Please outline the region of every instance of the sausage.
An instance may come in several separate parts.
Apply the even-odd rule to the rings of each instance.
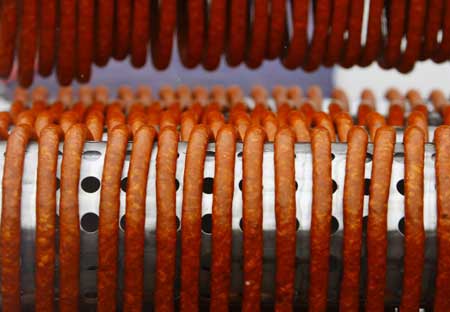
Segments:
[[[380,114],[376,112],[372,111],[373,112],[368,113],[366,117],[367,127],[369,131],[370,136],[370,140],[373,142],[375,138],[376,132],[378,129],[385,125],[386,125],[386,121],[383,115]]]
[[[427,119],[422,112],[417,111],[413,111],[409,116],[407,122],[408,126],[414,126],[420,129],[423,133],[425,137],[425,140],[427,143],[428,139],[428,121]]]
[[[80,273],[80,234],[78,196],[82,153],[87,134],[86,128],[80,124],[74,124],[65,135],[65,141],[63,149],[63,157],[61,166],[60,201],[59,211],[60,231],[59,257],[60,259],[60,280],[59,307],[60,311],[79,311],[79,299],[80,287],[79,283]]]
[[[11,72],[12,67],[14,59],[16,38],[19,3],[15,0],[2,0],[0,15],[0,78],[8,78]]]
[[[272,0],[270,9],[269,30],[267,44],[267,50],[266,57],[271,60],[277,58],[281,53],[283,47],[283,43],[286,25],[286,1],[282,0]]]
[[[61,115],[60,124],[61,128],[64,133],[68,133],[66,132],[75,124],[79,122],[80,122],[76,113],[72,111],[68,110],[70,111],[66,111]]]
[[[199,64],[202,58],[204,46],[204,39],[206,31],[204,26],[207,19],[205,16],[205,10],[207,10],[206,3],[202,0],[190,0],[192,1],[179,2],[180,7],[179,10],[179,23],[177,31],[179,54],[181,60],[184,66],[188,68],[193,68]]]
[[[212,0],[210,4],[208,17],[209,16],[208,26],[206,30],[207,34],[207,44],[203,60],[203,65],[205,69],[210,70],[216,70],[220,63],[221,55],[224,49],[227,23],[227,1],[223,0]]]
[[[364,11],[364,1],[350,1],[350,5],[349,14],[347,22],[348,24],[347,28],[348,34],[348,38],[345,43],[341,58],[340,63],[343,67],[348,68],[358,63],[361,56],[361,38],[362,26]]]
[[[65,10],[59,10],[59,31],[57,61],[57,75],[59,83],[64,86],[71,84],[75,71],[75,65],[76,29],[76,16],[77,4],[76,0],[61,0],[59,6]]]
[[[58,3],[57,0],[49,0],[40,2],[39,35],[38,60],[38,71],[41,76],[46,77],[52,73],[55,60],[56,52],[56,35],[57,11],[57,7]]]
[[[449,59],[450,51],[450,5],[446,2],[444,2],[444,7],[441,13],[443,18],[441,27],[442,33],[442,37],[441,42],[433,53],[432,58],[433,62],[441,63]]]
[[[278,126],[278,121],[274,113],[272,112],[267,112],[263,118],[262,121],[262,126],[263,126],[266,133],[267,140],[272,143],[275,139],[275,136],[277,132]]]
[[[436,129],[434,138],[436,148],[435,169],[436,175],[437,209],[437,273],[435,283],[434,310],[438,312],[450,310],[450,302],[448,296],[450,289],[450,223],[448,217],[450,210],[450,200],[447,186],[448,176],[450,172],[450,127],[446,126],[442,126]]]
[[[115,7],[115,2],[112,0],[103,0],[97,3],[96,26],[96,38],[95,55],[94,59],[96,65],[101,67],[105,66],[108,62],[112,54],[113,36],[114,11]]]
[[[251,1],[254,10],[250,10],[253,14],[252,24],[249,30],[249,44],[246,51],[246,55],[245,59],[246,63],[249,68],[256,68],[260,66],[264,58],[266,52],[267,40],[267,34],[269,30],[269,1],[267,0]]]
[[[393,156],[396,134],[394,129],[388,126],[384,126],[378,130],[375,136],[371,178],[369,204],[369,209],[367,235],[367,255],[368,263],[366,303],[366,309],[369,311],[384,311],[384,303],[386,272],[387,240],[387,204],[389,196]]]
[[[104,125],[103,127],[104,120],[104,116],[102,111],[101,110],[93,109],[89,109],[89,110],[86,115],[85,122],[85,124],[91,134],[92,137],[94,141],[100,141],[102,138]]]
[[[176,190],[175,181],[177,161],[178,139],[178,134],[175,127],[166,127],[161,130],[158,140],[158,152],[156,162],[156,207],[157,211],[156,232],[156,262],[155,275],[154,308],[158,311],[175,311],[174,288],[176,264],[176,241],[177,237],[176,218]]]
[[[187,142],[194,127],[197,123],[195,115],[196,114],[192,111],[188,110],[182,114],[181,123],[180,136],[181,134],[181,141]]]
[[[426,22],[424,33],[424,41],[420,60],[425,60],[431,58],[437,50],[438,46],[437,35],[441,27],[444,15],[442,13],[444,10],[444,0],[432,0],[428,2]]]
[[[292,311],[293,307],[294,295],[296,252],[296,202],[295,169],[295,152],[294,148],[295,140],[294,135],[289,128],[280,128],[275,137],[274,150],[275,186],[275,203],[276,225],[276,281],[275,310],[284,311]]]
[[[126,219],[124,263],[124,282],[123,299],[125,311],[141,311],[143,302],[144,268],[144,249],[145,227],[145,212],[146,206],[147,184],[150,160],[155,136],[155,132],[154,128],[147,126],[142,126],[133,136],[133,145],[128,173],[128,177],[126,199]]]
[[[56,206],[56,177],[58,153],[60,128],[51,124],[43,129],[39,138],[38,166],[37,170],[36,205],[36,238],[35,242],[36,250],[36,271],[35,275],[36,283],[35,298],[36,311],[53,311],[54,307],[55,252]]]
[[[246,36],[248,30],[247,28],[248,2],[245,0],[231,0],[229,10],[229,29],[227,41],[228,43],[226,50],[226,60],[228,65],[232,67],[238,66],[244,59],[247,39]]]
[[[114,26],[115,30],[115,36],[113,44],[113,57],[118,60],[124,60],[129,52],[131,44],[130,43],[132,23],[133,23],[132,15],[133,9],[133,2],[130,0],[118,0],[116,3],[116,18]],[[149,24],[146,24],[148,28]]]
[[[0,140],[4,140],[8,138],[9,134],[8,132],[9,130],[10,118],[10,114],[7,112],[0,112]]]
[[[331,3],[333,4],[332,11],[330,19],[330,30],[327,41],[327,46],[324,57],[324,64],[327,66],[331,66],[338,62],[340,57],[340,54],[344,45],[344,35],[347,25],[348,14],[349,0],[336,0]]]
[[[368,140],[368,136],[365,130],[360,127],[352,127],[348,134],[347,152],[346,161],[344,192],[343,198],[344,220],[343,264],[343,274],[341,282],[339,303],[341,311],[359,311],[359,306],[360,275],[361,269],[360,263],[362,247],[362,221],[364,201],[365,171],[365,164]]]
[[[213,190],[212,221],[212,249],[210,287],[211,300],[210,305],[210,309],[216,311],[228,311],[231,280],[232,244],[232,207],[234,191],[234,179],[236,143],[236,138],[235,129],[230,125],[224,125],[219,131],[216,139],[215,152],[215,168]]]
[[[359,61],[359,65],[363,66],[367,66],[371,64],[378,56],[380,54],[380,50],[382,46],[383,33],[382,32],[382,23],[381,23],[383,14],[384,4],[385,4],[383,0],[374,0],[370,2],[366,42],[362,52],[361,57]]]
[[[308,127],[304,119],[304,115],[300,112],[298,111],[294,111],[289,117],[289,123],[291,127],[295,134],[296,140],[298,142],[310,142],[311,139]]]
[[[322,109],[323,99],[323,93],[321,87],[317,85],[312,85],[308,88],[307,92],[307,96],[309,100],[309,102],[313,105],[315,109],[319,111]]]
[[[386,44],[384,45],[383,50],[384,50],[382,56],[378,62],[381,67],[386,69],[391,68],[397,64],[400,58],[401,54],[401,42],[403,38],[405,25],[405,14],[407,2],[406,0],[398,0],[390,3],[390,5],[386,13],[388,20],[388,31]]]
[[[426,8],[428,5],[428,1],[424,0],[411,0],[408,4],[409,11],[408,13],[406,34],[407,44],[406,48],[397,65],[397,69],[402,73],[406,73],[411,71],[414,67],[415,62],[417,61],[421,53],[422,44],[426,13]]]
[[[348,133],[353,126],[353,120],[351,116],[347,113],[345,112],[341,112],[336,115],[334,119],[334,123],[335,123],[338,135],[339,141],[342,142],[347,142]]]
[[[322,61],[326,48],[328,31],[332,8],[329,0],[317,0],[314,4],[313,8],[314,20],[313,34],[311,42],[309,46],[305,61],[303,65],[303,69],[307,71],[313,71],[317,69],[320,65]]]
[[[243,288],[242,311],[260,311],[260,306],[263,265],[263,248],[262,207],[263,203],[262,190],[263,153],[265,138],[265,133],[263,129],[258,126],[252,126],[248,130],[245,136],[243,148],[243,186],[242,191],[243,203]]]
[[[117,306],[117,270],[118,248],[118,241],[119,235],[118,231],[120,200],[120,187],[123,165],[125,158],[128,140],[128,128],[124,125],[120,125],[111,130],[108,138],[102,175],[99,214],[98,247],[98,261],[97,284],[98,297],[97,308],[100,311],[115,311]]]
[[[201,226],[203,179],[204,164],[208,142],[209,133],[207,128],[203,125],[196,125],[193,130],[189,139],[186,155],[183,188],[182,217],[181,224],[182,228],[181,235],[181,279],[180,302],[180,311],[194,311],[198,310],[199,304],[199,284],[200,262]]]
[[[404,122],[404,99],[399,92],[395,89],[389,89],[386,94],[386,98],[390,101],[390,105],[389,110],[387,123],[392,126],[396,126],[400,127],[403,126]]]
[[[425,234],[423,218],[424,198],[424,160],[425,136],[421,129],[414,127],[407,127],[404,138],[405,158],[405,176],[404,180],[405,194],[405,230],[403,270],[403,288],[400,307],[402,311],[417,311],[420,307],[422,282],[423,271],[425,259]]]
[[[147,109],[147,119],[148,125],[152,126],[154,127],[159,125],[160,121],[161,113],[161,109],[158,102],[154,102],[154,103],[150,105]]]
[[[18,80],[20,85],[24,87],[28,87],[32,84],[34,72],[34,67],[37,48],[37,35],[38,5],[37,0],[22,0],[21,25],[19,35],[18,60]]]
[[[10,108],[9,112],[13,123],[16,123],[17,118],[20,113],[26,109],[25,107],[24,100],[14,100],[11,105]]]
[[[307,53],[308,41],[308,29],[309,5],[309,1],[295,0],[292,3],[292,10],[291,8],[292,16],[292,27],[293,31],[291,41],[285,43],[284,55],[286,55],[282,58],[282,62],[285,67],[289,69],[295,69],[302,65],[304,61],[305,57]]]
[[[334,126],[329,115],[323,112],[315,112],[313,116],[313,123],[314,123],[316,127],[321,127],[328,130],[329,135],[332,142],[336,141],[336,137],[335,133]]]
[[[313,189],[312,210],[310,236],[310,275],[308,301],[309,311],[325,311],[327,302],[328,279],[330,248],[330,238],[329,234],[331,223],[332,188],[331,169],[331,141],[328,131],[321,127],[313,129],[311,135],[311,145],[313,161]]]
[[[238,136],[241,141],[244,141],[245,136],[248,128],[249,128],[251,123],[250,118],[246,112],[242,111],[238,113],[233,117],[233,123],[238,133]]]
[[[31,128],[27,125],[19,125],[14,128],[9,137],[6,148],[2,185],[2,206],[0,232],[0,247],[1,251],[0,258],[1,264],[0,268],[1,272],[2,280],[7,282],[1,283],[2,307],[2,311],[20,311],[21,307],[20,296],[21,287],[20,276],[21,217],[21,206],[22,178],[24,166],[25,151],[31,136]]]
[[[88,0],[78,0],[77,3],[78,12],[77,17],[78,17],[77,26],[76,51],[76,77],[79,82],[89,82],[91,75],[91,69],[94,53],[94,29],[95,7],[95,2]]]
[[[205,114],[209,128],[212,133],[213,137],[216,138],[218,133],[218,132],[225,123],[225,120],[223,114],[219,111],[212,111]]]
[[[136,0],[132,2],[133,4],[133,15],[131,27],[131,63],[134,67],[139,68],[145,65],[147,56],[147,48],[150,38],[151,18],[150,5],[151,1],[145,0]]]
[[[177,0],[164,0],[159,5],[158,1],[152,1],[151,12],[153,16],[149,17],[155,21],[152,25],[151,44],[151,48],[153,64],[157,70],[161,70],[166,69],[170,61],[172,52],[173,34],[175,30],[176,18],[176,12],[177,8],[176,4]]]

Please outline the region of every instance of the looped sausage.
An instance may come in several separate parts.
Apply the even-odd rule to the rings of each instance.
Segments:
[[[208,127],[201,125],[196,125],[193,130],[189,139],[186,155],[183,188],[182,217],[181,226],[182,226],[181,239],[181,282],[180,305],[180,311],[196,311],[199,307],[199,281],[200,263],[201,225],[203,178],[204,164],[209,135]]]
[[[111,130],[108,138],[102,175],[99,211],[98,250],[98,261],[97,284],[98,298],[97,309],[100,311],[115,311],[117,306],[117,275],[118,243],[119,233],[118,233],[120,198],[120,187],[123,165],[125,158],[128,139],[128,128],[124,125],[120,125]]]
[[[2,305],[2,310],[7,311],[20,311],[21,307],[20,296],[21,298],[20,264],[21,224],[21,207],[22,177],[23,173],[26,148],[31,137],[32,129],[27,125],[19,125],[14,128],[9,137],[6,147],[2,185],[2,204],[0,234],[0,248],[1,252],[0,257],[1,266],[0,266],[2,281],[1,285]]]

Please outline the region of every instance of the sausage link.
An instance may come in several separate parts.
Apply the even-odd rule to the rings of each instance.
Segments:
[[[207,43],[203,63],[204,68],[208,70],[215,70],[219,66],[220,62],[221,55],[224,49],[227,21],[226,22],[227,14],[227,1],[223,0],[214,0],[210,3],[209,14],[209,18],[208,25],[206,29],[206,37]]]
[[[125,158],[128,139],[128,128],[124,125],[120,125],[111,130],[108,138],[102,177],[101,188],[99,211],[98,251],[98,261],[97,284],[98,298],[97,307],[98,311],[115,311],[117,307],[117,270],[118,248],[118,233],[120,198],[120,187],[123,165]]]
[[[344,45],[344,34],[347,26],[347,22],[349,10],[348,11],[350,0],[332,0],[332,11],[330,19],[330,30],[327,41],[327,46],[324,57],[324,64],[327,66],[331,66],[338,62],[340,57],[341,52]]]
[[[182,226],[181,239],[181,282],[180,305],[180,311],[194,311],[198,310],[199,304],[199,284],[200,262],[201,232],[201,220],[203,181],[204,164],[208,142],[209,134],[208,128],[203,125],[196,125],[193,130],[189,139],[186,155],[183,188],[182,217],[181,226]]]
[[[126,199],[126,219],[124,263],[124,289],[123,293],[124,311],[142,311],[144,276],[144,249],[145,227],[145,216],[148,174],[155,133],[154,128],[147,126],[143,126],[133,135],[133,145],[128,175]]]
[[[400,58],[401,54],[401,42],[404,35],[405,25],[405,15],[406,10],[407,2],[406,0],[399,0],[393,1],[386,7],[386,15],[388,22],[388,31],[386,43],[383,48],[383,52],[382,56],[378,62],[381,67],[386,69],[394,67],[398,62]]]
[[[337,130],[338,136],[340,142],[347,142],[348,133],[353,126],[353,120],[351,116],[347,113],[346,112],[342,112],[335,115],[334,121]]]
[[[149,43],[150,36],[151,20],[151,14],[150,9],[151,1],[145,0],[134,0],[133,3],[133,13],[131,39],[131,63],[134,67],[139,68],[145,65],[147,56],[147,47]]]
[[[348,136],[346,164],[343,202],[344,216],[343,268],[343,275],[341,283],[339,303],[341,311],[359,311],[359,288],[361,267],[360,263],[362,247],[362,220],[364,200],[365,170],[365,164],[368,140],[368,136],[366,132],[363,128],[355,126],[349,131]]]
[[[269,29],[269,0],[260,0],[258,1],[252,1],[253,6],[253,10],[249,10],[254,13],[253,14],[252,24],[249,31],[249,44],[247,48],[246,55],[246,63],[248,67],[253,69],[257,68],[261,65],[264,58],[266,52],[267,40],[267,36]]]
[[[284,53],[284,57],[282,58],[282,62],[285,67],[289,69],[293,69],[297,68],[303,64],[305,57],[307,53],[308,41],[308,27],[309,5],[309,1],[297,0],[291,1],[292,5],[291,11],[292,13],[292,27],[293,31],[291,41],[285,43],[285,51],[282,51],[282,56]]]
[[[226,60],[228,65],[232,67],[238,66],[242,62],[244,58],[246,45],[247,40],[246,35],[248,31],[248,21],[247,16],[249,8],[248,7],[248,2],[245,0],[230,0],[229,9],[229,23],[228,42],[226,54]]]
[[[276,283],[275,310],[280,311],[292,311],[293,307],[295,278],[296,246],[296,199],[294,146],[295,142],[294,135],[289,128],[282,128],[277,133],[275,138],[274,149],[275,185],[275,202],[276,224]]]
[[[263,212],[262,207],[263,203],[262,190],[263,153],[265,138],[265,133],[263,129],[257,126],[253,126],[248,129],[244,140],[243,153],[243,187],[242,189],[243,203],[243,277],[244,281],[243,288],[242,311],[260,311],[260,304],[263,267],[263,235],[262,222]]]
[[[158,152],[156,162],[156,197],[157,201],[156,242],[156,259],[155,278],[154,307],[156,311],[174,311],[174,293],[176,250],[177,229],[176,226],[176,190],[175,181],[177,161],[178,139],[178,134],[175,127],[166,127],[161,130],[158,140]]]
[[[187,142],[194,127],[197,123],[196,117],[194,112],[190,110],[188,110],[182,114],[181,123],[180,133],[181,137],[181,141]]]
[[[21,25],[19,34],[18,61],[18,80],[20,85],[24,87],[29,87],[33,81],[35,60],[37,48],[37,35],[38,5],[37,0],[22,0]]]
[[[361,40],[362,26],[364,11],[364,5],[365,1],[360,0],[358,1],[350,1],[350,10],[348,20],[348,38],[345,43],[340,63],[342,66],[348,68],[358,63],[361,56],[361,47],[362,49]]]
[[[332,196],[331,161],[331,142],[328,130],[324,128],[320,127],[312,130],[311,139],[312,137],[311,145],[313,161],[313,189],[312,210],[310,235],[310,276],[308,300],[309,311],[326,311],[330,247],[330,236]]]
[[[367,250],[368,268],[366,302],[366,311],[384,311],[384,303],[386,276],[387,236],[387,206],[389,195],[394,148],[396,135],[394,129],[388,126],[384,126],[378,130],[375,137],[370,189],[368,222],[367,237]]]
[[[400,307],[401,311],[418,311],[420,307],[422,280],[425,256],[425,234],[423,218],[424,198],[424,160],[425,136],[422,130],[413,126],[406,129],[404,140],[405,169],[404,173],[405,201],[405,229],[403,275],[403,288]]]
[[[262,119],[261,123],[266,133],[266,137],[268,142],[272,142],[276,139],[275,138],[278,128],[278,121],[274,113],[268,111]]]
[[[202,0],[190,0],[192,1],[179,2],[180,6],[179,11],[179,22],[177,36],[178,40],[179,56],[184,66],[188,68],[193,68],[198,65],[202,58],[204,43],[205,32],[204,26],[206,22],[205,11],[206,2]]]
[[[298,142],[310,142],[311,138],[310,136],[309,129],[304,119],[304,115],[300,112],[298,111],[294,111],[289,117],[289,123],[291,127],[295,134],[296,140]]]
[[[0,248],[1,252],[0,257],[1,265],[0,267],[3,283],[1,283],[2,307],[2,311],[20,311],[21,307],[20,296],[21,289],[20,274],[21,219],[21,207],[22,177],[23,173],[26,148],[31,137],[32,129],[26,125],[19,125],[14,128],[9,137],[6,148],[2,185],[2,204],[0,234]]]
[[[133,15],[133,1],[129,0],[117,0],[116,3],[116,7],[115,14],[116,12],[115,33],[116,33],[114,42],[113,43],[113,57],[118,60],[124,60],[129,52],[131,44],[130,43],[132,34],[131,29],[133,21],[132,17]],[[147,28],[149,24],[146,23]]]
[[[266,55],[268,59],[272,60],[278,57],[281,53],[283,45],[283,37],[285,33],[286,25],[286,1],[282,0],[271,0],[270,14],[269,27],[267,52]]]
[[[71,84],[75,71],[75,65],[76,29],[76,24],[77,0],[60,0],[60,7],[65,9],[59,11],[60,16],[59,21],[59,40],[57,58],[57,75],[59,83],[64,86]]]
[[[407,122],[408,126],[414,126],[420,129],[423,133],[425,137],[425,141],[428,142],[428,121],[424,114],[421,112],[417,111],[413,111],[409,116]]]
[[[108,62],[112,54],[113,36],[114,13],[114,9],[115,3],[113,0],[102,0],[97,3],[96,26],[96,36],[95,43],[96,41],[95,54],[95,64],[101,67],[105,66]]]
[[[39,33],[38,71],[41,76],[46,77],[52,73],[56,54],[56,34],[57,14],[58,0],[47,0],[40,2]]]
[[[313,7],[314,20],[313,35],[303,67],[307,71],[312,71],[317,70],[321,63],[325,53],[330,20],[332,8],[329,0],[316,0]]]
[[[361,57],[359,61],[359,65],[363,66],[367,66],[371,64],[377,58],[380,53],[380,50],[382,46],[383,35],[382,30],[382,18],[384,6],[384,0],[374,0],[370,2],[369,16],[367,28],[367,35],[365,47],[363,49]]]
[[[430,0],[429,3],[427,12],[424,38],[424,41],[422,49],[421,60],[426,60],[432,57],[436,51],[438,47],[437,35],[441,27],[444,15],[441,13],[444,9],[444,0]]]
[[[368,113],[366,119],[367,125],[368,131],[369,129],[370,140],[373,142],[375,138],[376,133],[378,129],[386,125],[386,121],[383,115],[373,111],[373,112]]]
[[[435,137],[434,137],[436,149],[435,167],[436,175],[437,207],[437,273],[435,283],[436,287],[434,301],[434,311],[439,312],[450,311],[450,302],[447,297],[450,292],[450,220],[448,216],[450,213],[450,201],[448,189],[448,182],[450,170],[450,127],[446,126],[441,126],[435,132]]]
[[[94,27],[95,7],[95,3],[90,0],[77,0],[78,18],[77,25],[76,54],[76,76],[79,82],[89,82],[91,75],[91,69],[94,53]]]
[[[235,129],[230,125],[224,125],[219,132],[216,139],[215,152],[215,167],[213,191],[212,222],[212,244],[211,277],[210,288],[211,298],[210,309],[214,311],[228,311],[229,303],[229,293],[231,282],[232,242],[232,207],[234,191],[234,180],[236,141]]]
[[[8,132],[9,130],[10,120],[11,122],[10,114],[7,112],[0,112],[0,140],[5,140],[8,138],[9,134]]]
[[[321,127],[327,130],[329,134],[330,138],[332,142],[336,141],[336,136],[334,126],[329,115],[323,112],[315,112],[313,116],[313,122],[316,126],[317,127]]]
[[[14,60],[17,26],[17,22],[19,15],[19,2],[16,0],[3,0],[0,9],[0,78],[8,78],[11,72]]]
[[[159,2],[160,1],[152,1],[151,12],[154,14],[149,18],[153,19],[154,23],[152,23],[151,46],[152,58],[154,66],[159,70],[165,69],[169,64],[172,52],[173,34],[175,30],[176,18],[176,0],[167,0]]]
[[[55,248],[56,210],[56,176],[58,155],[59,139],[59,134],[60,130],[58,126],[50,125],[43,129],[39,138],[38,166],[37,171],[36,206],[36,237],[35,241],[36,251],[36,271],[35,275],[36,283],[35,298],[36,311],[41,312],[54,311]]]
[[[59,310],[63,312],[72,311],[74,312],[79,310],[80,276],[80,236],[79,213],[79,201],[78,196],[82,153],[87,134],[86,128],[80,124],[75,124],[65,135],[65,141],[63,149],[63,156],[61,168],[60,204],[59,208],[60,234],[59,254],[60,262],[60,277]]]

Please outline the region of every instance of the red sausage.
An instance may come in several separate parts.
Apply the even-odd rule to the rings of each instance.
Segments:
[[[183,189],[182,216],[181,227],[182,225],[181,240],[181,283],[180,306],[180,311],[194,311],[198,310],[199,304],[199,285],[201,234],[201,220],[203,181],[204,164],[209,135],[207,127],[203,125],[196,125],[193,130],[189,139],[186,155]]]
[[[158,311],[175,311],[174,300],[175,266],[176,254],[176,190],[175,179],[176,173],[178,142],[178,134],[175,127],[166,127],[159,133],[158,144],[158,152],[156,162],[156,197],[157,201],[156,244],[156,260],[155,277],[154,308]]]
[[[370,189],[369,208],[367,238],[367,252],[368,266],[366,311],[384,311],[384,300],[386,277],[387,236],[387,205],[389,194],[392,165],[396,134],[394,129],[388,126],[384,126],[378,130],[375,137]]]
[[[0,267],[3,283],[1,283],[2,307],[2,311],[20,311],[21,307],[20,296],[20,257],[21,235],[21,205],[22,179],[24,164],[25,152],[31,135],[32,129],[26,125],[22,125],[14,128],[9,137],[6,148],[2,186],[2,205],[0,235],[0,259],[1,267]]]
[[[343,200],[344,218],[343,266],[343,274],[341,283],[339,303],[341,311],[359,311],[359,304],[360,263],[362,247],[362,220],[364,200],[365,170],[365,163],[367,148],[368,136],[365,130],[360,127],[353,127],[348,134],[347,153],[346,162],[344,192]]]
[[[276,134],[274,146],[275,188],[276,239],[276,281],[275,310],[280,311],[292,311],[294,298],[294,294],[296,251],[296,202],[295,169],[295,152],[294,148],[295,140],[294,135],[289,128],[281,128]]]
[[[117,270],[118,248],[118,232],[120,200],[120,187],[123,165],[125,158],[128,139],[128,128],[124,125],[120,125],[111,130],[108,138],[105,156],[101,185],[99,212],[98,249],[98,261],[97,284],[98,298],[97,307],[98,311],[115,311],[117,307]]]
[[[253,126],[248,129],[244,140],[243,153],[243,186],[242,191],[243,203],[243,288],[242,311],[260,311],[260,306],[262,278],[263,253],[262,204],[263,206],[262,189],[263,153],[265,138],[265,133],[263,129],[258,126]]]
[[[212,222],[212,251],[210,291],[211,295],[210,309],[214,311],[228,311],[231,280],[232,242],[232,207],[234,188],[234,180],[236,141],[235,129],[230,125],[226,125],[221,128],[216,138],[215,157],[215,167],[213,191]]]
[[[147,126],[143,126],[133,135],[133,145],[128,176],[126,199],[126,212],[125,216],[126,220],[125,239],[124,280],[124,289],[123,293],[124,311],[142,311],[144,277],[144,249],[145,227],[145,213],[147,193],[147,184],[150,161],[155,133],[154,128]]]

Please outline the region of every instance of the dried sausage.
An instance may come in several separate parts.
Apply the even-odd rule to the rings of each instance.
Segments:
[[[211,298],[210,309],[216,311],[228,311],[229,301],[229,293],[231,282],[232,242],[232,208],[234,188],[235,152],[236,136],[234,128],[230,125],[225,125],[220,130],[216,138],[215,153],[215,168],[213,190],[212,223],[212,251],[210,292]]]
[[[98,249],[98,261],[97,284],[98,297],[97,308],[100,311],[115,311],[117,306],[117,284],[118,234],[120,199],[120,187],[123,165],[125,158],[128,139],[128,128],[124,125],[120,125],[111,130],[108,138],[102,175],[99,214]]]
[[[176,189],[175,180],[177,160],[178,140],[178,134],[175,127],[166,127],[161,130],[158,140],[158,152],[156,162],[156,197],[157,201],[156,242],[156,261],[155,276],[154,309],[160,311],[174,311],[174,292],[175,270],[177,229],[176,226]]]
[[[180,302],[180,311],[196,311],[199,307],[199,285],[201,234],[201,223],[203,179],[204,164],[209,135],[208,129],[203,125],[196,125],[192,131],[187,147],[184,176],[183,189],[182,216],[181,224],[182,228],[181,235],[181,279]]]
[[[21,207],[22,177],[24,169],[24,163],[25,153],[31,134],[32,129],[26,125],[20,125],[14,128],[8,139],[5,156],[2,186],[2,204],[0,234],[0,246],[1,252],[0,257],[1,265],[0,270],[3,283],[1,283],[2,307],[2,311],[20,311],[21,307],[20,296],[21,289],[20,274],[21,219]]]

